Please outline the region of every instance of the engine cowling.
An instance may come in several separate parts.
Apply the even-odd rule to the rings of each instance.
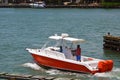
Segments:
[[[98,66],[99,72],[107,72],[112,70],[113,66],[113,61],[111,60],[101,60],[103,61],[99,61]]]

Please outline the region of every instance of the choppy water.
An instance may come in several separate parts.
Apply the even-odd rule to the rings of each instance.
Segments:
[[[71,78],[83,80],[119,80],[120,78],[120,52],[116,52],[105,50],[103,50],[103,37],[107,32],[111,32],[111,34],[118,36],[120,36],[120,9],[29,9],[25,8],[27,9],[10,8],[12,9],[6,8],[0,8],[0,72],[4,72],[20,74],[24,74],[43,75],[47,75],[61,77],[65,79],[66,78]],[[30,54],[24,49],[28,47],[33,48],[41,48],[42,46],[46,41],[48,36],[55,34],[56,33],[68,33],[72,36],[79,38],[87,39],[86,43],[82,44],[81,45],[82,51],[82,55],[98,58],[105,59],[110,59],[114,60],[114,68],[111,72],[107,73],[98,74],[92,75],[76,73],[64,72],[57,70],[52,69],[50,70],[46,70],[40,67],[36,64],[34,63],[32,58]]]

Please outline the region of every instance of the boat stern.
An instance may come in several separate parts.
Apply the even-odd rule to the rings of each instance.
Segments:
[[[113,60],[102,60],[98,62],[98,72],[100,73],[104,72],[108,72],[112,70],[113,68],[113,64],[114,64]]]
[[[114,64],[113,60],[103,60],[97,59],[94,59],[84,62],[88,65],[86,67],[90,70],[92,74],[98,73],[102,73],[111,71],[113,68],[113,64]]]

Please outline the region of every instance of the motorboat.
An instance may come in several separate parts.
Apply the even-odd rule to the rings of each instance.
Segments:
[[[80,39],[71,37],[66,33],[62,33],[61,35],[56,34],[52,36],[47,37],[50,39],[50,40],[45,43],[43,47],[39,49],[35,49],[27,48],[25,49],[30,53],[31,53],[32,56],[34,60],[38,65],[56,69],[68,71],[75,72],[86,73],[91,74],[107,72],[111,71],[113,67],[113,61],[111,60],[104,60],[91,57],[83,56],[81,55],[81,60],[79,61],[76,60],[76,55],[75,57],[76,49],[76,45],[84,43],[85,41],[84,39]],[[67,47],[67,53],[64,53],[64,52],[60,50],[62,49],[60,47],[64,48]],[[84,53],[80,53],[82,54]]]
[[[38,8],[44,8],[45,7],[45,3],[41,1],[40,2],[36,2],[28,4],[31,6],[29,7]]]

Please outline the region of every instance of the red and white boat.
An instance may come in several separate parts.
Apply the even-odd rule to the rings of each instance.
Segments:
[[[83,56],[81,56],[81,61],[76,61],[76,59],[74,55],[76,46],[77,45],[85,41],[84,39],[80,39],[69,37],[69,35],[64,33],[65,34],[61,34],[61,36],[58,36],[56,33],[54,36],[50,36],[49,39],[55,42],[51,42],[51,44],[54,46],[47,46],[48,42],[40,49],[34,49],[26,48],[26,50],[28,50],[29,54],[30,52],[35,62],[40,65],[47,67],[63,70],[71,71],[76,72],[80,72],[93,74],[97,73],[108,72],[112,70],[113,66],[113,61],[111,60],[103,60],[89,57]],[[67,54],[63,52],[60,52],[60,46],[69,48]]]

